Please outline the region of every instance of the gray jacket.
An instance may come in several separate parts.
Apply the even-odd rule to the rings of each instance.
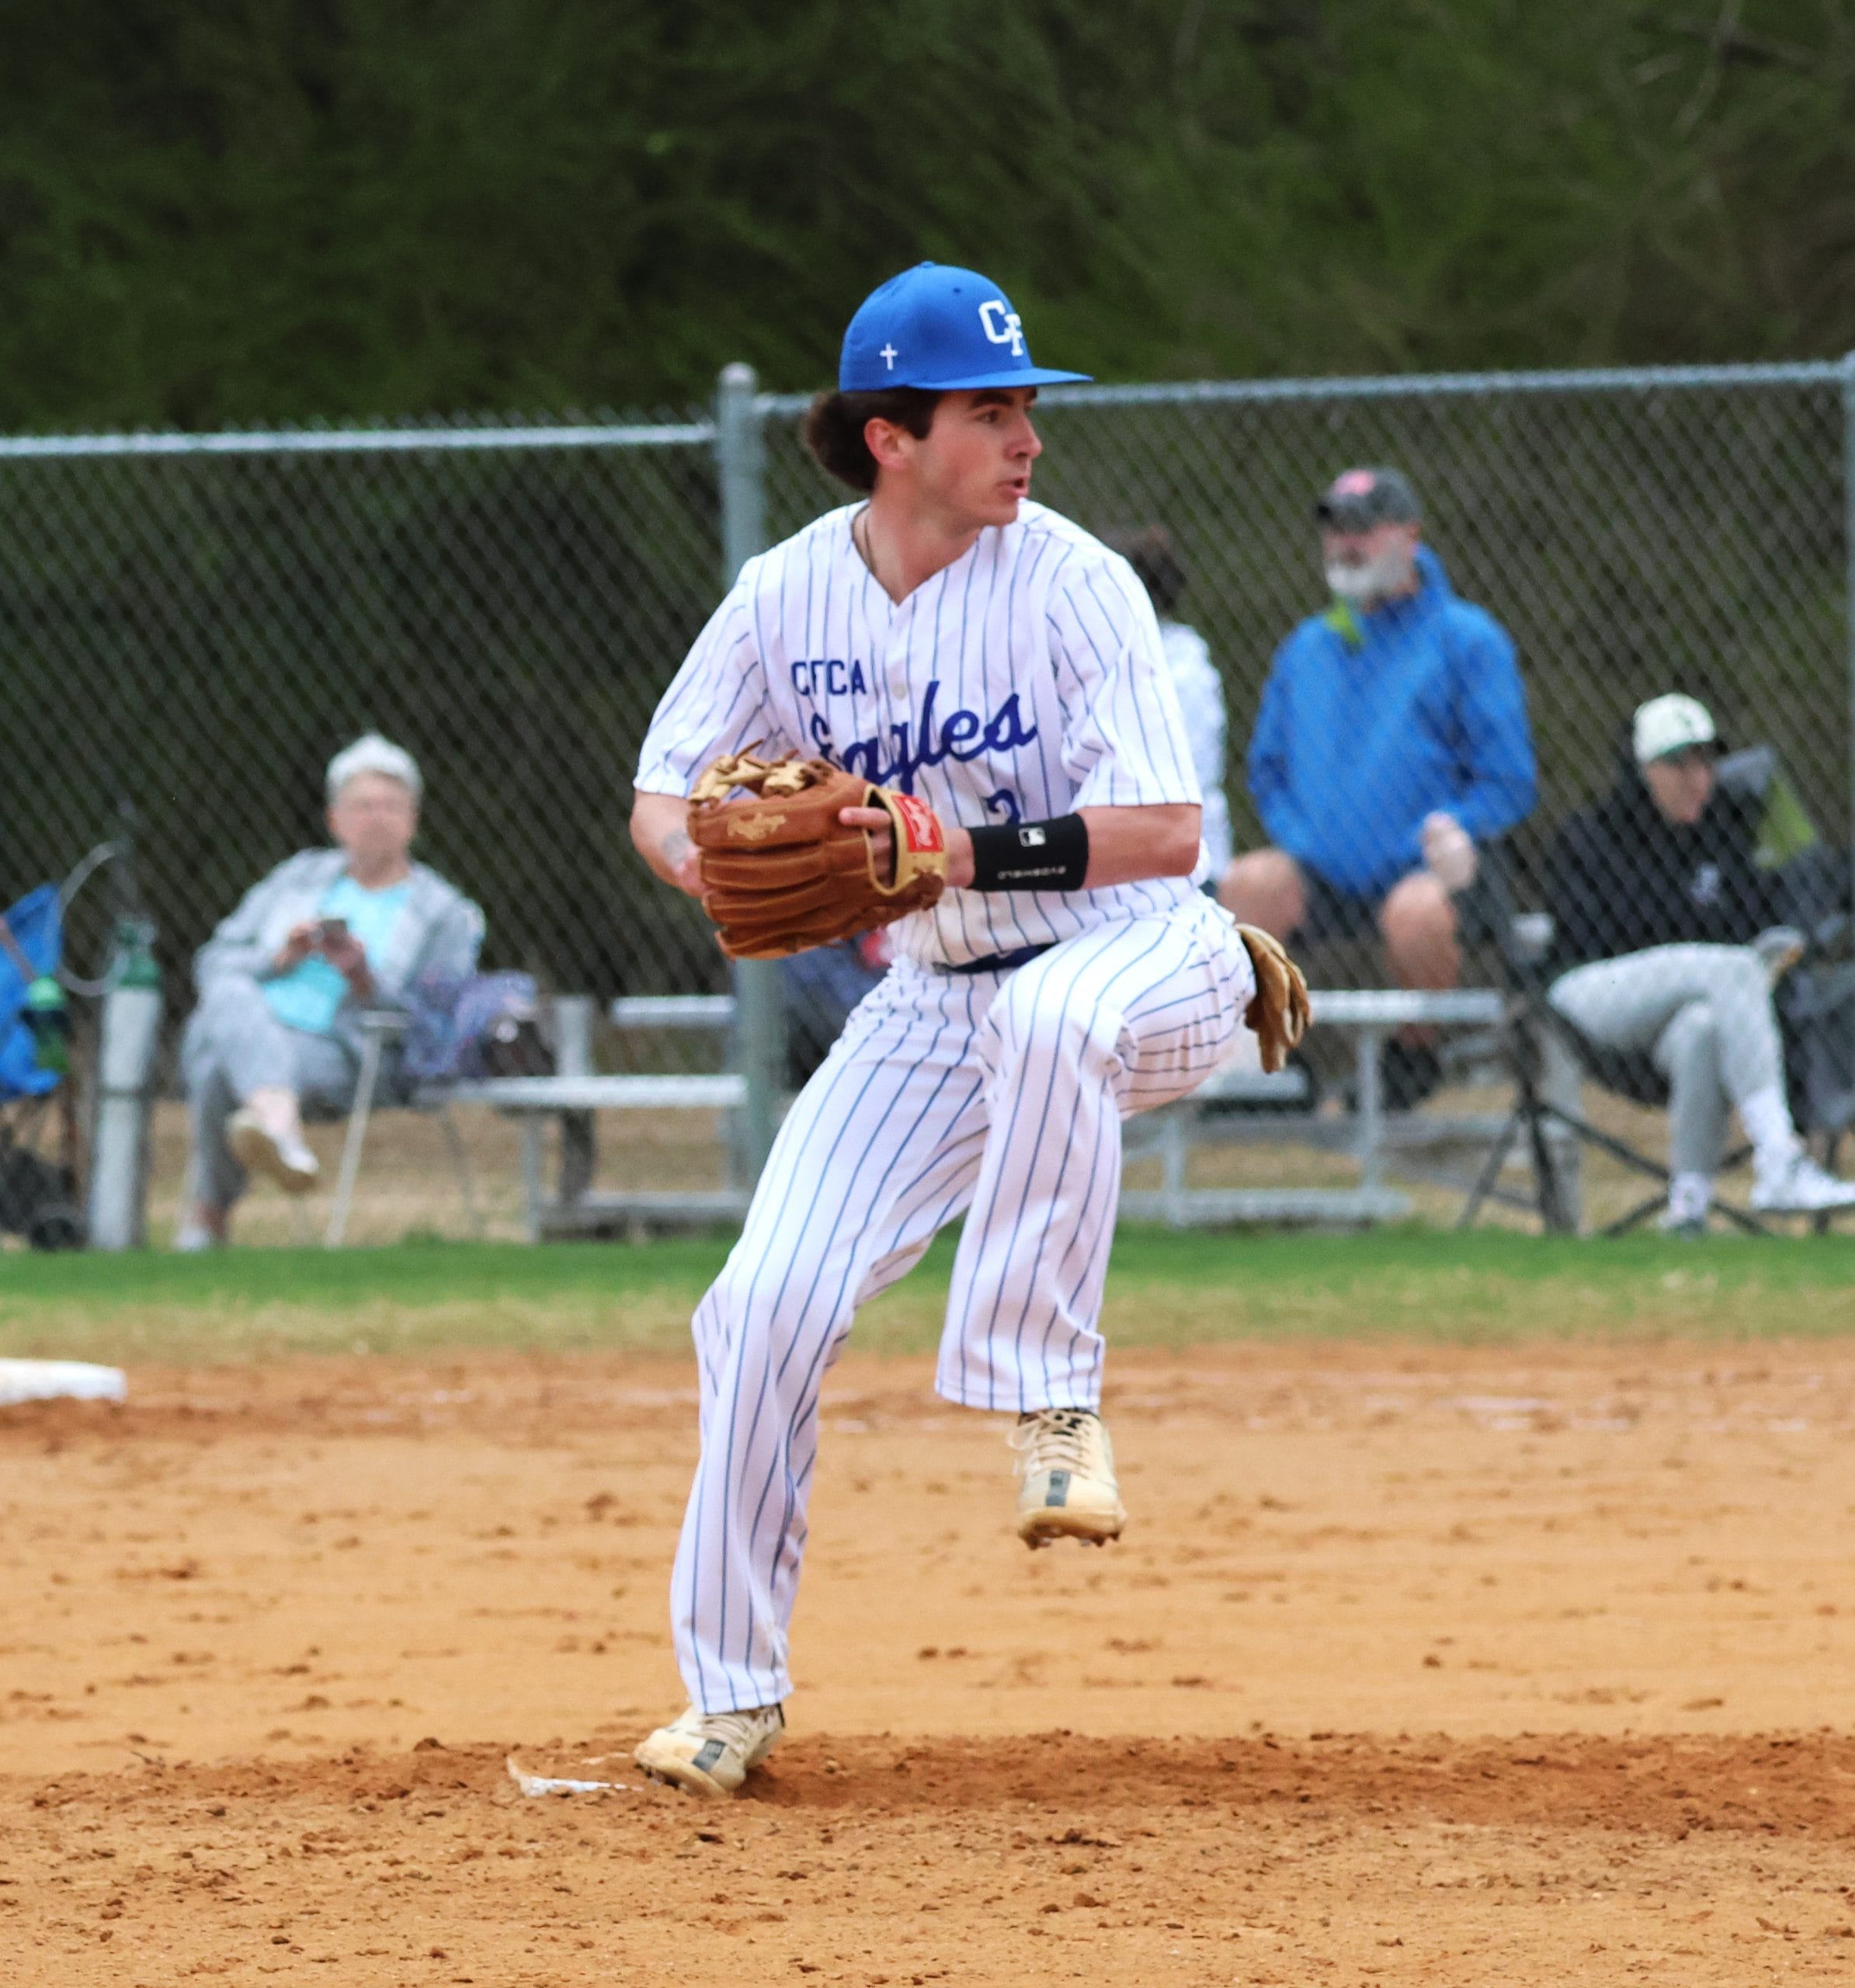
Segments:
[[[343,873],[348,859],[339,848],[305,851],[287,859],[252,888],[195,956],[194,980],[202,996],[223,976],[239,974],[263,980],[293,926],[317,918],[324,895]],[[405,1008],[412,983],[427,971],[460,980],[474,973],[485,927],[483,911],[433,870],[415,862],[405,908],[396,928],[389,956],[373,964],[377,1006]],[[350,999],[336,1018],[336,1034],[358,1050],[358,1008]]]

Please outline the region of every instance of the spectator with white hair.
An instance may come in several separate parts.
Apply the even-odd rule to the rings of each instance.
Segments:
[[[231,1214],[254,1170],[294,1194],[314,1187],[319,1164],[303,1137],[303,1116],[339,1117],[352,1107],[360,1058],[360,1017],[366,1010],[407,1006],[408,991],[422,976],[442,974],[460,981],[474,973],[485,926],[481,910],[437,873],[411,858],[423,790],[419,766],[404,749],[370,732],[339,753],[326,769],[327,822],[335,846],[296,853],[254,886],[196,957],[195,976],[200,998],[182,1037],[182,1069],[191,1115],[193,1205],[175,1239],[179,1249],[207,1249],[226,1240]]]

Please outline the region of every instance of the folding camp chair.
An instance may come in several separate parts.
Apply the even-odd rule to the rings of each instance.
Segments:
[[[1592,1041],[1548,1000],[1544,963],[1549,937],[1534,920],[1513,917],[1512,878],[1502,863],[1487,865],[1489,888],[1506,912],[1494,921],[1496,952],[1510,998],[1505,1058],[1515,1080],[1515,1106],[1458,1218],[1458,1227],[1471,1226],[1489,1197],[1516,1142],[1524,1136],[1534,1159],[1537,1213],[1547,1229],[1569,1229],[1572,1224],[1550,1138],[1554,1128],[1654,1183],[1655,1189],[1603,1229],[1606,1236],[1627,1232],[1666,1208],[1671,1176],[1666,1166],[1544,1094],[1541,1076],[1549,1044],[1570,1055],[1582,1073],[1602,1088],[1640,1104],[1666,1108],[1669,1086],[1648,1054],[1620,1051]],[[1757,861],[1777,875],[1780,895],[1802,940],[1806,968],[1793,975],[1778,1000],[1793,1110],[1801,1131],[1824,1133],[1834,1149],[1855,1115],[1855,1051],[1846,1048],[1855,1008],[1855,966],[1829,973],[1816,963],[1846,937],[1846,869],[1829,854],[1771,748],[1761,746],[1725,757],[1716,769],[1717,787],[1758,808]],[[1748,1232],[1770,1233],[1768,1225],[1749,1211],[1717,1198],[1712,1207],[1725,1221]],[[1742,1145],[1724,1156],[1723,1173],[1745,1163],[1751,1149]]]
[[[55,978],[61,954],[62,929],[58,888],[48,883],[25,896],[0,918],[0,1230],[23,1236],[34,1248],[47,1250],[80,1247],[85,1229],[78,1202],[77,1130],[72,1087],[64,1065],[63,1033],[67,1022]],[[55,1003],[37,998],[49,986]]]

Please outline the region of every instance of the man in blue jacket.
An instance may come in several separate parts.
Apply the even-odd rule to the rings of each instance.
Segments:
[[[1297,626],[1275,654],[1249,751],[1252,798],[1273,846],[1239,857],[1224,874],[1218,895],[1238,919],[1304,944],[1378,928],[1396,984],[1429,989],[1454,986],[1460,976],[1457,901],[1477,878],[1478,846],[1524,818],[1536,801],[1535,762],[1512,639],[1485,610],[1457,598],[1436,555],[1423,544],[1420,509],[1409,481],[1393,468],[1357,468],[1339,475],[1315,507],[1331,606]],[[1391,1047],[1384,1066],[1390,1102],[1409,1104],[1434,1083],[1436,1058],[1419,1037]]]

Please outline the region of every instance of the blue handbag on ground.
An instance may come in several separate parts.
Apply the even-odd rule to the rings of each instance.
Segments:
[[[551,1074],[554,1059],[540,1027],[540,999],[535,979],[526,972],[505,971],[467,976],[421,975],[409,991],[411,1020],[401,1055],[402,1079],[412,1084],[464,1081],[495,1076]]]

